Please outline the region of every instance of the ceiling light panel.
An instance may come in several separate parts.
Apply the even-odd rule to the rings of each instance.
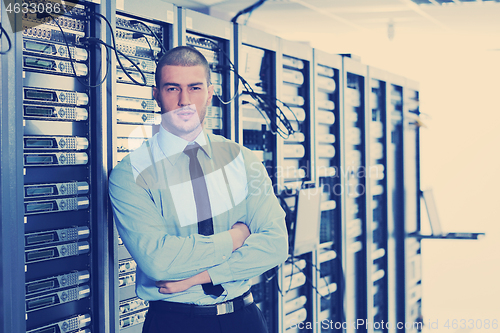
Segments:
[[[201,4],[205,6],[211,6],[227,1],[225,0],[194,0],[194,2]]]

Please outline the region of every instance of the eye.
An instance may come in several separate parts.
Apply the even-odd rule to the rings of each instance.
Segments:
[[[191,86],[191,90],[201,90],[201,87],[197,86],[193,86],[192,88]]]
[[[178,88],[176,87],[167,87],[166,90],[168,92],[174,92],[178,91]]]

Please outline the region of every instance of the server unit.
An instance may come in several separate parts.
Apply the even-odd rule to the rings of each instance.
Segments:
[[[116,10],[114,35],[117,48],[121,52],[116,59],[116,81],[113,85],[113,90],[116,94],[112,101],[115,112],[112,119],[113,165],[115,165],[131,152],[139,147],[148,139],[158,132],[161,121],[161,114],[160,109],[153,97],[152,87],[156,85],[154,77],[158,60],[166,51],[177,44],[177,25],[176,27],[177,8],[173,5],[158,1],[147,6],[142,5],[136,1],[129,0],[117,5]],[[143,323],[148,309],[148,302],[138,298],[135,292],[135,276],[136,264],[115,230],[113,266],[114,271],[113,288],[116,296],[113,300],[114,310],[114,318],[111,331],[128,333],[141,332]]]
[[[342,56],[328,54],[315,49],[313,67],[314,75],[315,147],[315,159],[317,183],[323,186],[321,213],[320,248],[317,253],[317,266],[319,270],[317,274],[317,297],[318,321],[322,323],[343,322],[343,296],[342,247],[341,227],[342,219],[342,188],[343,184],[341,176],[341,146],[343,129],[341,125],[343,121],[342,102]],[[332,325],[320,325],[318,331],[328,331]]]
[[[21,113],[23,118],[24,200],[25,297],[26,327],[27,332],[54,331],[63,326],[67,332],[81,331],[90,333],[96,313],[93,306],[94,288],[93,276],[96,272],[92,253],[95,249],[93,210],[96,204],[96,193],[93,189],[93,155],[90,150],[91,142],[95,137],[91,125],[94,115],[91,111],[94,101],[89,68],[94,65],[88,45],[83,40],[92,33],[90,19],[95,8],[86,2],[79,4],[46,1],[31,3],[50,8],[58,7],[66,14],[56,17],[38,11],[22,14],[22,52],[19,56],[23,72]]]
[[[368,244],[367,231],[367,214],[370,202],[366,199],[370,192],[370,183],[367,179],[366,173],[368,146],[365,136],[368,127],[366,119],[366,101],[367,67],[356,60],[344,56],[343,61],[344,102],[344,136],[342,162],[344,182],[343,197],[344,201],[343,230],[343,265],[345,281],[345,295],[344,302],[345,320],[348,324],[354,322],[359,318],[367,318],[367,248]],[[354,329],[352,325],[348,325],[347,332],[352,332]],[[358,331],[364,332],[366,327],[359,327]]]
[[[214,87],[214,95],[212,99],[212,105],[207,107],[207,113],[204,122],[204,128],[211,131],[215,134],[222,135],[230,139],[235,139],[234,112],[234,103],[232,103],[235,97],[233,79],[233,75],[230,69],[234,66],[233,47],[233,28],[230,23],[188,9],[178,8],[179,38],[179,44],[191,46],[195,48],[205,56],[211,68],[211,82]]]
[[[312,72],[313,55],[312,48],[296,42],[280,39],[280,52],[277,61],[277,84],[276,89],[278,97],[276,111],[278,117],[283,119],[282,124],[287,131],[282,135],[277,137],[277,145],[276,149],[277,159],[276,171],[277,185],[277,193],[282,196],[290,209],[291,221],[297,221],[297,191],[306,186],[315,182],[314,140],[312,135],[314,126],[314,116],[312,104]],[[313,288],[316,282],[313,277],[313,268],[316,254],[315,249],[311,252],[290,253],[291,257],[282,268],[282,283],[280,287],[283,291],[283,317],[282,330],[286,332],[299,332],[301,327],[296,324],[303,322],[314,322],[316,317],[316,305],[314,301]],[[293,288],[295,280],[303,280],[299,287]],[[297,262],[302,262],[303,266],[297,266]],[[294,308],[290,313],[289,308]]]

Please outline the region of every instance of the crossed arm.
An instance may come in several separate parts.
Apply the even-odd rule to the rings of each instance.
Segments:
[[[162,204],[161,192],[155,189],[162,184],[156,185],[156,178],[137,181],[133,176],[130,164],[121,164],[112,171],[110,178],[110,195],[117,228],[127,248],[147,277],[156,282],[160,293],[177,293],[193,286],[210,282],[217,285],[233,281],[247,280],[286,260],[288,244],[283,212],[276,198],[272,193],[272,185],[261,162],[256,160],[247,170],[248,186],[249,192],[246,198],[245,224],[235,223],[230,230],[208,236],[196,235],[170,235],[166,233],[165,221],[172,218],[170,210],[159,211],[158,206]]]
[[[156,285],[159,289],[159,293],[168,294],[175,293],[184,291],[196,285],[200,285],[212,282],[207,270],[204,271],[189,278],[177,281],[157,281]],[[250,236],[250,230],[243,222],[238,222],[234,224],[229,232],[231,236],[233,243],[233,252],[242,246],[247,238]]]

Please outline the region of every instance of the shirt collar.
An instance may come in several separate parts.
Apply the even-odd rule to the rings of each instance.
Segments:
[[[187,145],[191,143],[196,142],[200,145],[202,151],[210,158],[212,158],[212,151],[207,135],[203,129],[196,138],[191,142],[190,142],[171,133],[166,130],[160,124],[159,128],[160,128],[158,135],[158,143],[160,148],[166,157],[172,165],[175,165],[179,157],[183,152]]]

